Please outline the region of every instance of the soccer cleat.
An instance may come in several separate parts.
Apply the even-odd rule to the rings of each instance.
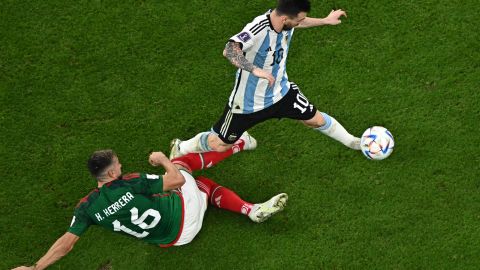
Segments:
[[[273,197],[266,202],[259,204],[255,204],[248,215],[251,220],[257,223],[263,222],[269,218],[273,215],[283,210],[286,205],[288,199],[288,195],[284,192]]]
[[[180,139],[176,138],[171,141],[170,146],[171,147],[169,157],[170,160],[177,158],[181,156],[183,156],[180,152],[180,143],[182,142]]]
[[[243,150],[254,150],[257,146],[257,140],[246,131],[245,131],[240,138],[240,139],[244,141],[245,143]]]
[[[357,150],[361,150],[361,145],[360,147],[361,139],[357,137],[354,137],[354,138],[350,144],[349,147],[352,149]]]

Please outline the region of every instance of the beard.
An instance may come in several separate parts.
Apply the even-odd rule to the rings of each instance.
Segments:
[[[296,23],[286,23],[283,25],[283,29],[281,30],[285,31],[289,31],[300,24]]]

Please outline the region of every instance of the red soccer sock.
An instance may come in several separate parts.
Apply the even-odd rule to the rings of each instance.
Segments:
[[[180,165],[192,171],[200,170],[205,168],[209,168],[236,153],[243,150],[245,143],[243,140],[239,140],[231,148],[224,152],[216,152],[214,151],[202,153],[191,153],[178,158],[173,159],[172,163]]]
[[[246,202],[239,197],[236,193],[229,189],[219,185],[212,180],[201,176],[196,178],[196,182],[199,189],[207,194],[208,201],[213,205],[219,208],[227,210],[245,215],[248,215],[253,206],[253,204]]]

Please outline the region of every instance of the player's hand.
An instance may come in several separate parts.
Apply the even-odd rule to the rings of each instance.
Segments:
[[[27,267],[25,266],[19,266],[21,267],[17,267],[11,270],[33,270],[34,268],[34,266]]]
[[[165,154],[159,151],[160,152],[152,152],[149,157],[149,163],[153,166],[159,166],[164,164],[167,162],[169,162],[169,160],[165,155]]]
[[[325,18],[324,19],[325,24],[334,25],[340,24],[341,22],[340,17],[343,16],[347,17],[347,16],[346,12],[341,9],[337,9],[339,10],[332,10],[329,15]]]
[[[271,87],[274,85],[275,79],[272,74],[259,68],[255,67],[252,71],[252,74],[260,78],[264,78],[264,79],[268,80],[269,84],[270,88]]]

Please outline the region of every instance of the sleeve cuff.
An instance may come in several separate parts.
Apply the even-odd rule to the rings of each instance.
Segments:
[[[229,39],[227,43],[232,42],[234,42],[239,44],[241,49],[243,50],[243,43],[240,41],[232,39]]]

